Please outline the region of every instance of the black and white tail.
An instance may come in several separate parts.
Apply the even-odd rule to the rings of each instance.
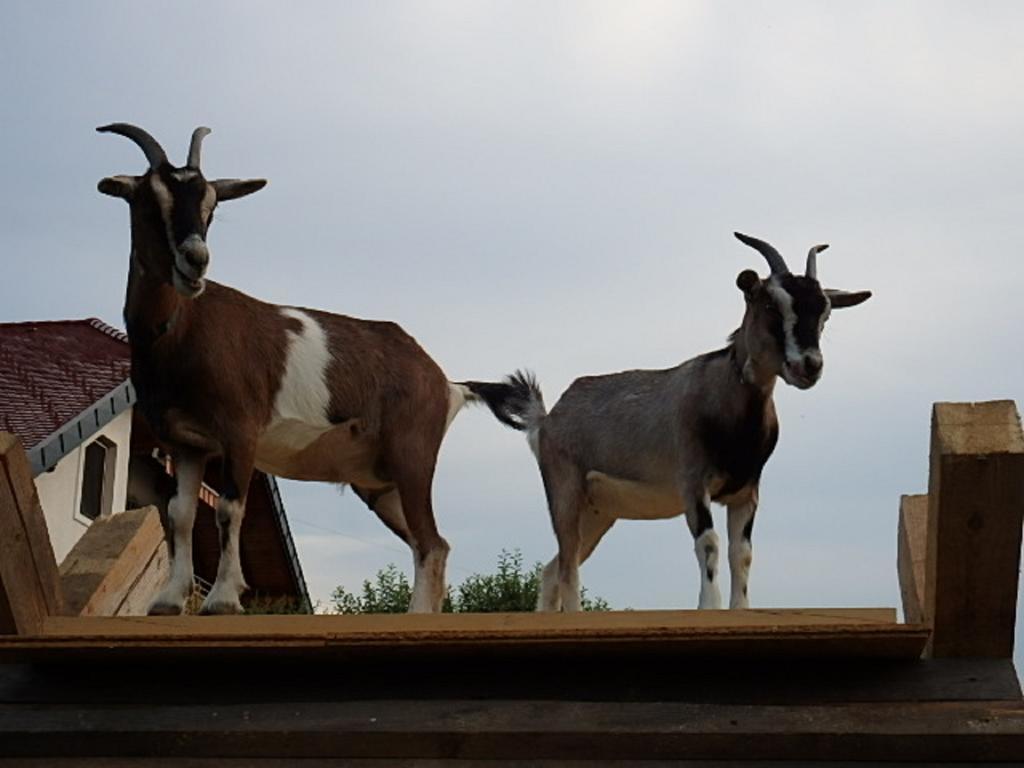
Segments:
[[[534,374],[529,371],[517,371],[499,383],[467,381],[460,384],[471,392],[468,401],[485,403],[499,421],[516,430],[525,431],[531,448],[536,456],[538,452],[538,435],[540,426],[547,413],[539,385]]]

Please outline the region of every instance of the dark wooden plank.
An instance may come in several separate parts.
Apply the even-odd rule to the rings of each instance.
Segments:
[[[533,768],[677,768],[752,768],[769,765],[780,766],[776,761],[744,760],[708,760],[670,759],[638,760],[601,759],[579,760],[566,759],[548,760],[461,759],[327,758],[234,758],[91,757],[87,758],[25,758],[9,760],[0,759],[0,768],[224,768],[347,768],[522,768],[526,766]],[[879,761],[800,761],[786,761],[785,768],[907,768],[907,762]],[[942,762],[943,768],[971,768],[978,765],[977,761],[965,762]]]
[[[641,653],[664,658],[704,657],[781,659],[794,658],[866,658],[919,659],[930,632],[917,626],[894,625],[887,627],[827,629],[821,628],[790,628],[781,633],[746,629],[681,632],[655,638],[641,633],[629,636],[591,637],[584,641],[566,637],[420,638],[405,640],[398,638],[339,639],[309,635],[298,637],[210,637],[140,636],[127,639],[120,637],[70,637],[0,638],[0,661],[58,662],[75,660],[88,663],[140,661],[159,663],[172,660],[265,662],[293,658],[366,663],[373,660],[425,659],[456,654],[468,659],[514,658],[548,654],[573,659]]]
[[[937,403],[933,410],[924,613],[934,629],[930,652],[936,656],[985,656],[1010,658],[1013,648],[1024,507],[1024,436],[1015,404],[1011,400],[972,404]]]
[[[300,661],[259,665],[259,685],[253,685],[254,666],[235,661],[198,665],[191,663],[16,665],[0,665],[0,702],[34,705],[108,704],[135,707],[153,702],[186,704],[197,700],[234,704],[280,701],[331,701],[361,699],[435,699],[444,698],[561,699],[593,701],[661,701],[786,704],[889,701],[1020,700],[1022,694],[1010,660],[962,659],[899,661],[842,659],[806,660],[695,659],[682,661],[644,655],[599,657],[512,656],[477,661],[455,654],[423,660],[383,661],[355,664]]]
[[[803,759],[812,756],[817,759],[972,761],[1015,760],[1024,755],[1024,706],[1018,703],[942,703],[785,706],[653,703],[446,700],[440,701],[377,701],[232,705],[153,706],[129,712],[120,707],[51,707],[29,710],[0,705],[0,743],[8,756],[104,756],[115,750],[122,756],[314,757],[510,759]]]
[[[27,458],[17,438],[9,433],[0,432],[0,634],[31,634],[39,632],[45,616],[60,613],[61,599],[57,567],[44,516],[38,498]]]

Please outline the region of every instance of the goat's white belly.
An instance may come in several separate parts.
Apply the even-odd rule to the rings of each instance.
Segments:
[[[260,437],[257,446],[256,462],[262,468],[277,474],[284,474],[280,469],[289,465],[300,454],[322,436],[330,431],[331,427],[314,426],[295,419],[280,419],[271,422]]]
[[[617,519],[649,520],[676,517],[684,512],[683,500],[675,486],[660,486],[633,481],[590,470],[586,476],[589,500],[594,508]]]
[[[372,472],[376,453],[374,443],[367,439],[357,419],[337,425],[324,426],[311,424],[295,419],[275,419],[265,429],[257,443],[256,464],[261,470],[289,479],[355,483],[371,487],[382,485]]]

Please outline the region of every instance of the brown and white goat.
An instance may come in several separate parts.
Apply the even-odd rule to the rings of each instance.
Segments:
[[[239,555],[239,536],[253,467],[288,478],[351,484],[360,497],[413,551],[415,572],[411,611],[439,611],[445,591],[444,571],[449,547],[436,528],[430,495],[437,454],[446,429],[463,404],[474,397],[465,387],[451,382],[415,340],[394,323],[369,321],[305,308],[271,305],[205,278],[210,258],[206,237],[217,204],[261,190],[265,180],[205,179],[200,168],[200,146],[208,128],[194,131],[185,167],[173,167],[155,138],[136,126],[119,123],[97,129],[128,137],[144,151],[150,166],[142,176],[113,176],[99,181],[99,191],[128,201],[131,215],[131,255],[124,315],[131,348],[133,381],[142,413],[160,440],[170,448],[176,469],[177,491],[169,505],[168,542],[172,556],[170,580],[151,605],[150,614],[180,614],[193,582],[192,533],[198,495],[208,459],[221,458],[222,484],[216,516],[222,550],[215,583],[201,608],[205,613],[241,612],[240,595],[245,588]]]
[[[736,233],[736,237],[765,256],[772,271],[766,280],[747,269],[736,278],[747,304],[742,323],[726,347],[664,370],[635,370],[577,379],[548,414],[535,378],[519,372],[502,383],[467,383],[505,424],[525,431],[540,467],[559,551],[544,570],[538,610],[580,610],[578,569],[617,519],[660,519],[685,514],[693,537],[701,576],[699,608],[719,608],[721,599],[717,581],[718,543],[709,507],[712,501],[728,506],[729,560],[732,581],[730,608],[748,607],[748,578],[752,557],[751,536],[762,470],[774,449],[779,432],[773,395],[777,377],[802,390],[815,385],[822,371],[820,336],[831,309],[853,306],[870,298],[870,292],[824,291],[817,280],[816,259],[824,244],[810,250],[804,277],[791,274],[781,255],[765,242]]]

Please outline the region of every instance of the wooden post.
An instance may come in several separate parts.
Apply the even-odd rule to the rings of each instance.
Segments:
[[[936,403],[933,409],[922,615],[933,627],[928,653],[936,657],[991,657],[1008,658],[1012,656],[1024,507],[1024,438],[1016,406],[1011,400],[980,403]],[[909,584],[902,574],[913,571],[914,532],[901,524],[901,538],[906,535],[910,562],[901,556],[901,586]],[[914,513],[906,502],[903,523],[921,515],[920,506]]]
[[[27,458],[17,438],[10,433],[0,432],[0,634],[39,634],[45,616],[60,614],[61,598],[57,565]]]
[[[903,495],[900,502],[898,540],[898,574],[905,622],[912,624],[921,624],[928,623],[925,608],[925,564],[927,548],[928,510],[928,495]]]

